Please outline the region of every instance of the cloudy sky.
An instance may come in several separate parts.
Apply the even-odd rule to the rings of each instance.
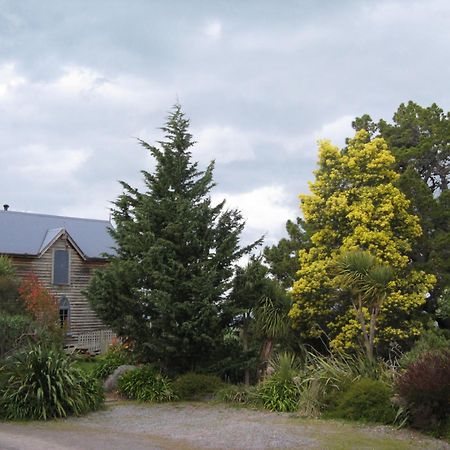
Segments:
[[[203,165],[216,159],[214,199],[226,198],[230,206],[240,208],[247,220],[246,240],[266,233],[268,244],[282,236],[286,219],[299,215],[297,194],[306,192],[316,162],[318,138],[328,138],[340,146],[351,133],[351,119],[365,113],[388,120],[401,102],[413,100],[425,107],[435,102],[447,112],[450,108],[450,2],[446,0],[349,1],[189,0],[62,0],[0,0],[0,204],[7,203],[15,210],[107,219],[111,202],[120,192],[117,180],[122,179],[137,187],[141,185],[140,169],[152,170],[153,163],[136,141],[136,136],[152,143],[161,135],[158,130],[177,98],[191,121],[192,131],[198,143],[192,154]]]

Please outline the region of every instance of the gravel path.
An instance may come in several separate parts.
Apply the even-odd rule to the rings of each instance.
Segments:
[[[243,449],[254,450],[277,449],[359,449],[411,449],[450,450],[450,445],[411,432],[394,430],[388,427],[371,427],[328,421],[302,419],[290,414],[280,414],[201,403],[176,403],[160,405],[147,405],[127,402],[110,406],[105,410],[82,417],[45,423],[30,422],[24,423],[0,423],[0,450],[152,450]]]

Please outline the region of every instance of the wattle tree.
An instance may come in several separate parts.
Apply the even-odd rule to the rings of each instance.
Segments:
[[[316,179],[310,186],[311,194],[301,196],[301,205],[306,225],[310,231],[310,247],[300,250],[300,268],[292,291],[294,302],[289,315],[303,338],[317,342],[326,342],[334,349],[349,349],[359,347],[358,340],[361,336],[361,325],[345,291],[337,292],[333,282],[335,262],[339,255],[345,252],[357,250],[368,251],[381,263],[391,266],[396,275],[389,284],[389,291],[381,306],[377,320],[378,330],[375,345],[379,351],[386,352],[392,343],[406,344],[422,333],[423,325],[421,311],[426,295],[432,287],[436,277],[419,270],[411,270],[410,257],[413,247],[422,232],[418,217],[409,212],[410,202],[395,184],[399,177],[394,168],[395,159],[383,138],[370,139],[367,131],[361,129],[342,151],[327,141],[320,142],[319,157],[319,166],[315,173]],[[369,317],[368,311],[362,310]]]

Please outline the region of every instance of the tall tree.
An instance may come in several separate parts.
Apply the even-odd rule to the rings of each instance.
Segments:
[[[237,268],[235,277],[233,281],[233,289],[230,296],[229,306],[233,317],[233,326],[239,328],[243,350],[248,356],[248,361],[252,360],[251,356],[259,349],[260,363],[260,373],[264,375],[267,363],[272,353],[276,340],[286,336],[289,331],[288,313],[290,305],[290,301],[286,292],[277,280],[270,277],[268,268],[261,263],[261,258],[252,257],[246,266]],[[250,364],[245,371],[244,383],[248,385],[250,381]]]
[[[427,302],[429,310],[433,311],[436,306],[436,301],[450,285],[450,193],[449,189],[450,177],[450,112],[446,113],[434,103],[429,107],[423,107],[411,101],[406,104],[402,103],[394,114],[392,124],[382,119],[375,123],[368,114],[355,119],[353,126],[356,130],[363,129],[368,130],[372,137],[381,136],[386,140],[395,158],[395,168],[401,175],[398,181],[398,186],[410,201],[410,211],[419,217],[423,233],[413,249],[411,255],[414,266],[436,275],[437,282]]]
[[[270,246],[266,246],[264,250],[264,258],[270,269],[271,274],[287,289],[290,288],[295,280],[295,275],[298,270],[298,254],[301,249],[306,249],[310,245],[309,236],[306,225],[303,219],[297,218],[295,222],[288,220],[286,223],[287,238],[282,238],[276,245]]]
[[[145,187],[143,192],[122,181],[123,192],[114,203],[113,218],[116,227],[110,231],[117,244],[117,254],[111,257],[111,263],[106,270],[96,273],[87,292],[88,298],[102,320],[120,335],[132,339],[141,355],[173,372],[193,370],[213,359],[216,348],[220,345],[227,319],[223,315],[223,306],[236,261],[254,247],[239,247],[239,239],[244,223],[238,210],[224,210],[224,202],[214,206],[209,195],[213,185],[213,162],[202,172],[191,158],[191,148],[194,144],[189,128],[189,120],[185,118],[180,106],[176,104],[163,129],[165,136],[158,147],[139,141],[156,161],[156,168],[153,173],[142,171]]]
[[[422,327],[419,311],[425,300],[425,295],[433,285],[434,277],[420,271],[411,271],[409,267],[410,259],[408,255],[421,232],[418,218],[408,212],[409,202],[395,184],[399,175],[393,170],[394,158],[383,139],[377,138],[371,140],[367,132],[361,129],[342,151],[325,141],[320,143],[318,168],[315,181],[310,184],[311,195],[301,196],[301,204],[305,220],[312,231],[310,249],[300,250],[300,268],[293,289],[294,303],[289,314],[304,338],[328,340],[333,348],[353,348],[361,331],[361,327],[344,293],[341,298],[336,298],[332,277],[336,257],[343,252],[357,249],[369,251],[381,262],[390,266],[395,270],[396,276],[390,284],[391,292],[382,305],[378,319],[379,329],[377,344],[378,348],[385,349],[392,342],[403,344],[421,333]]]

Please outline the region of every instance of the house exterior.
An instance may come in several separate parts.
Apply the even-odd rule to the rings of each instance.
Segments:
[[[87,288],[94,270],[104,267],[108,263],[104,253],[114,254],[114,242],[108,231],[111,226],[109,221],[9,211],[6,204],[0,214],[0,254],[9,256],[12,260],[19,278],[24,278],[27,274],[34,273],[48,290],[58,298],[60,321],[67,331],[65,345],[83,348],[92,351],[100,351],[113,338],[112,334],[94,313],[82,292]]]

